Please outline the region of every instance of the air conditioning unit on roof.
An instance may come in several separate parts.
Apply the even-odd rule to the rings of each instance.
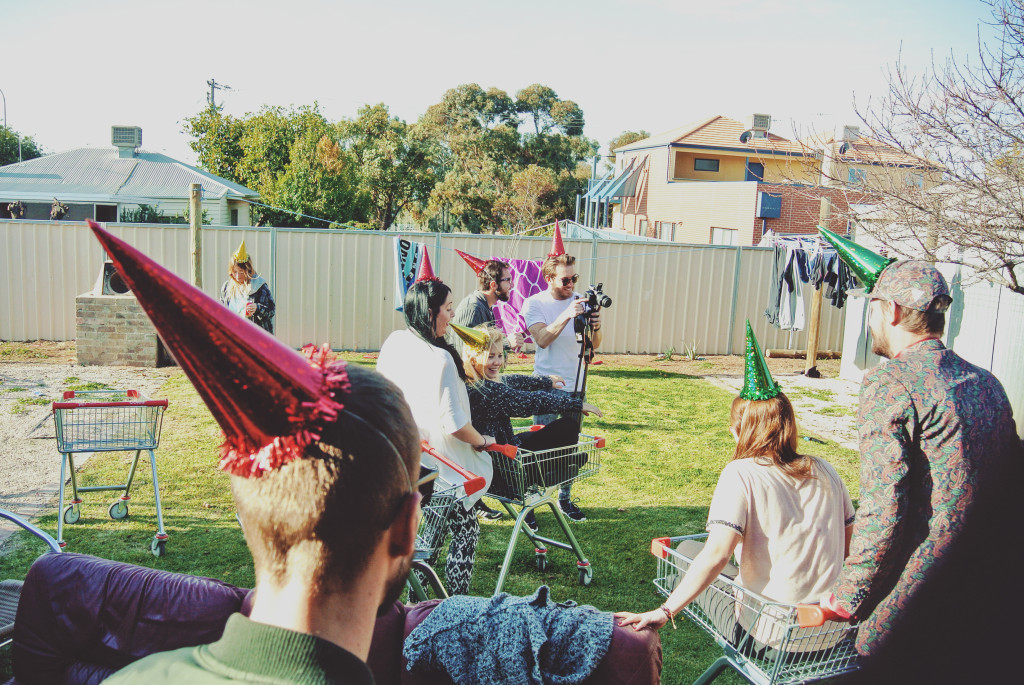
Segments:
[[[762,114],[754,113],[751,118],[751,123],[750,130],[755,131],[767,132],[770,128],[772,119],[770,114]]]
[[[111,141],[113,146],[136,148],[141,147],[142,143],[142,132],[141,127],[133,126],[112,126],[111,131]]]

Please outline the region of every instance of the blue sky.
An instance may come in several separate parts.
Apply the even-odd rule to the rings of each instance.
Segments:
[[[6,31],[0,46],[0,88],[6,96],[8,125],[35,138],[48,152],[109,145],[111,124],[142,126],[145,149],[195,162],[180,122],[204,108],[208,78],[233,87],[217,93],[226,113],[240,116],[265,104],[286,106],[318,103],[329,120],[354,116],[362,104],[384,102],[402,119],[414,121],[449,88],[470,81],[514,93],[535,81],[551,86],[561,97],[578,101],[586,116],[586,134],[603,145],[624,130],[664,131],[716,113],[740,118],[759,111],[774,115],[773,132],[791,138],[795,121],[801,134],[856,121],[853,106],[885,94],[886,72],[900,55],[913,72],[923,70],[934,56],[974,52],[980,21],[988,17],[986,6],[973,0],[707,0],[647,0],[387,1],[363,2],[191,0],[164,2],[110,0],[33,2],[0,0]]]

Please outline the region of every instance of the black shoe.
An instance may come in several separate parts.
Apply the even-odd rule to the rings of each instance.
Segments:
[[[536,532],[539,530],[539,525],[538,525],[534,511],[530,510],[526,515],[524,519],[524,523],[531,531]]]
[[[564,515],[570,520],[574,522],[581,522],[587,520],[585,515],[576,505],[573,501],[567,500],[559,500],[559,506]]]
[[[500,520],[503,516],[503,512],[492,509],[485,504],[482,500],[478,500],[475,505],[475,509],[478,516],[487,520]]]

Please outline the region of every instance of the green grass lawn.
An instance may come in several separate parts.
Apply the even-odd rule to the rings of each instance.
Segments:
[[[731,456],[733,442],[727,428],[730,394],[698,378],[650,368],[605,365],[592,367],[588,384],[588,399],[605,411],[604,419],[586,418],[584,431],[608,438],[600,473],[573,489],[589,519],[573,528],[595,571],[591,586],[579,587],[573,553],[550,549],[547,571],[537,571],[531,544],[522,535],[504,590],[514,594],[527,594],[543,583],[552,587],[555,600],[571,599],[607,610],[648,610],[662,603],[651,582],[657,566],[649,551],[650,538],[701,532],[718,475]],[[148,464],[142,459],[127,520],[113,522],[106,513],[115,493],[86,493],[80,523],[64,527],[68,550],[178,572],[208,576],[250,588],[253,582],[251,560],[236,522],[226,475],[216,469],[219,430],[183,375],[170,379],[158,395],[170,400],[157,457],[165,522],[169,538],[165,557],[152,557],[148,546],[157,527]],[[691,623],[677,621],[680,629],[662,628],[665,683],[691,683],[722,651]],[[489,595],[493,590],[511,531],[511,521],[483,522],[472,586],[473,594]],[[6,546],[0,562],[0,578],[22,578],[42,547],[30,536],[18,534]],[[95,455],[82,470],[80,484],[121,482],[133,455],[121,452]],[[807,451],[829,459],[856,494],[857,455],[832,443],[805,442]],[[538,515],[542,534],[551,536],[558,528],[549,512]],[[56,512],[37,520],[42,529],[56,533]],[[344,356],[358,363],[373,364],[358,353]],[[743,682],[730,673],[718,682]],[[528,366],[518,365],[514,371],[530,371]]]

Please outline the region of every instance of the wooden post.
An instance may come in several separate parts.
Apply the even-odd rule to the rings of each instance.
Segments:
[[[804,375],[813,378],[820,378],[820,372],[816,369],[816,364],[820,333],[821,313],[823,299],[824,283],[815,290],[812,296],[811,310],[809,320],[807,344],[807,351]],[[829,198],[822,197],[819,212],[819,225],[828,228],[831,215],[831,203]]]
[[[190,226],[191,248],[190,252],[191,280],[192,284],[198,288],[202,288],[202,221],[201,184],[194,182],[191,186],[190,199]]]

